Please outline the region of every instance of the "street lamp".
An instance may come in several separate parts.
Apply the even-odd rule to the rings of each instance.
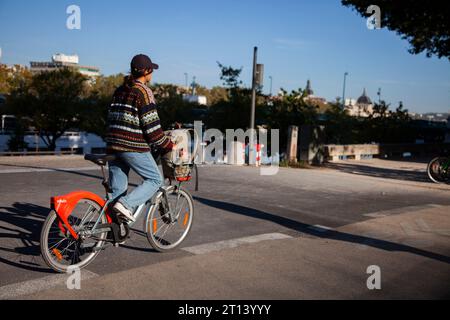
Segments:
[[[346,77],[348,76],[348,72],[345,72],[344,75],[343,89],[342,102],[342,109],[346,108],[345,107],[345,97],[346,81]]]
[[[272,84],[273,80],[272,76],[269,76],[270,82],[270,96],[272,96]]]
[[[188,88],[188,73],[184,73],[185,79],[185,86],[187,90]]]
[[[193,76],[192,89],[192,95],[196,95],[196,84],[197,86],[196,81],[196,76]]]
[[[251,107],[250,122],[249,131],[250,129],[249,146],[249,165],[253,164],[255,152],[255,137],[256,133],[254,129],[255,129],[255,117],[256,95],[257,87],[261,87],[263,83],[264,65],[262,64],[257,64],[257,54],[258,48],[254,46],[253,61],[252,84],[252,92]]]

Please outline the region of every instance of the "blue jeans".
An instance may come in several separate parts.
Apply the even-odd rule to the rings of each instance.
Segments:
[[[112,199],[117,200],[128,209],[132,212],[138,206],[148,201],[163,184],[163,178],[157,165],[153,157],[150,152],[144,153],[128,152],[116,153],[117,159],[109,162],[109,181],[112,191]],[[127,194],[128,186],[128,176],[130,168],[140,176],[144,180],[143,183]]]

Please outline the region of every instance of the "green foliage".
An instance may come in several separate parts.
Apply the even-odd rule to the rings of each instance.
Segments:
[[[280,147],[285,149],[287,142],[288,127],[292,125],[299,126],[306,124],[314,125],[317,121],[317,107],[305,103],[304,98],[306,97],[306,93],[303,89],[294,90],[289,93],[281,88],[281,93],[270,101],[272,103],[267,104],[266,111],[267,116],[266,121],[269,128],[280,129]]]
[[[381,27],[386,27],[390,30],[394,31],[409,42],[411,46],[409,52],[413,54],[418,54],[425,51],[428,57],[433,55],[450,59],[450,8],[447,2],[429,1],[403,1],[381,0],[374,2],[371,0],[342,0],[342,4],[355,10],[362,16],[367,17],[371,15],[365,12],[370,5],[375,4],[379,6],[381,10]]]
[[[158,108],[158,113],[161,122],[161,126],[165,129],[172,127],[175,122],[186,123],[193,123],[194,120],[199,120],[201,119],[196,119],[193,113],[193,109],[199,107],[197,104],[190,103],[183,100],[182,92],[177,86],[169,84],[156,84],[151,86],[152,91],[153,91]]]
[[[96,79],[95,83],[91,86],[90,91],[93,94],[103,98],[107,98],[111,99],[114,92],[123,82],[125,75],[121,73],[117,74],[108,76],[101,76]]]
[[[329,109],[325,112],[326,120],[324,123],[325,126],[326,140],[328,143],[339,144],[350,144],[358,142],[359,126],[359,119],[354,117],[349,116],[346,111],[343,110],[339,101],[335,103],[331,104]]]
[[[228,88],[237,88],[241,86],[242,82],[239,78],[243,68],[242,67],[239,69],[235,69],[230,66],[227,67],[223,65],[219,62],[217,62],[218,65],[221,70],[221,73],[220,78],[224,83],[224,85]]]
[[[218,86],[214,86],[213,88],[209,89],[200,85],[197,85],[196,88],[197,95],[201,95],[206,97],[207,99],[208,106],[214,105],[221,101],[228,101],[228,91],[226,88]]]
[[[29,70],[19,65],[14,65],[13,67],[9,67],[3,64],[0,64],[0,93],[7,95],[12,91],[24,85],[31,80],[31,74]]]
[[[339,104],[332,104],[330,109],[325,113],[326,119],[323,124],[326,126],[326,138],[328,143],[337,144],[345,144],[368,143],[376,142],[377,143],[405,143],[414,141],[416,135],[411,125],[411,121],[407,110],[403,109],[401,102],[394,112],[389,110],[389,105],[382,101],[378,104],[374,104],[373,111],[367,118],[361,118],[349,116],[345,111],[343,111]]]
[[[121,73],[108,76],[101,76],[96,79],[95,83],[87,88],[87,96],[81,102],[83,112],[80,115],[80,124],[79,129],[88,132],[99,135],[100,137],[105,138],[107,131],[107,122],[108,108],[115,90],[123,83],[125,76]]]

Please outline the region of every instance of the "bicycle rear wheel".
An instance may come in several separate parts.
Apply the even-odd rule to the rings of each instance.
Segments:
[[[47,265],[55,271],[65,273],[70,267],[75,268],[83,268],[93,261],[100,251],[93,249],[103,246],[104,241],[107,237],[107,232],[102,233],[95,237],[83,239],[75,239],[68,231],[64,233],[60,228],[59,224],[59,220],[55,211],[51,211],[44,223],[41,233],[41,239],[40,243],[42,256]],[[74,208],[68,219],[69,223],[76,233],[91,230],[100,215],[101,209],[100,204],[88,199],[81,199]],[[106,215],[102,215],[101,223],[107,223]]]
[[[169,213],[165,211],[163,204],[163,198],[155,205],[151,206],[149,211],[145,220],[145,229],[148,241],[154,249],[160,252],[168,251],[176,248],[182,243],[188,234],[191,228],[194,216],[194,207],[192,198],[188,192],[180,188],[179,189],[172,186],[167,189],[167,197],[173,213],[173,219],[171,220]]]
[[[450,180],[450,174],[448,166],[450,161],[448,158],[442,157],[437,157],[430,161],[427,168],[427,172],[429,177],[433,182],[438,183],[448,183]]]

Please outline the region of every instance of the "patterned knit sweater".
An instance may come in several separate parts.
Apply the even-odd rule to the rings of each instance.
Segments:
[[[132,80],[126,82],[115,91],[112,102],[109,108],[108,117],[108,132],[106,137],[107,147],[107,153],[126,152],[150,152],[150,146],[154,146],[163,154],[171,150],[173,146],[169,138],[165,136],[160,124],[160,120],[158,115],[154,98],[152,91],[144,84],[138,81]]]

